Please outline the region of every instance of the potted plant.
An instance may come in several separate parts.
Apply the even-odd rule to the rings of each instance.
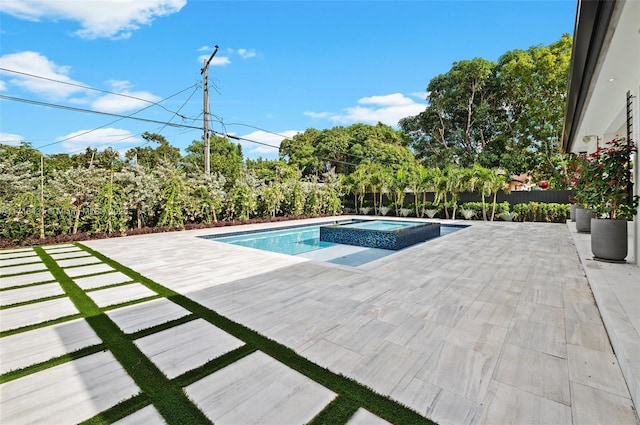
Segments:
[[[616,262],[624,262],[628,248],[627,231],[627,220],[632,219],[637,212],[639,197],[632,195],[631,188],[632,184],[630,169],[631,154],[635,151],[634,146],[623,138],[615,138],[589,155],[580,179],[584,185],[581,196],[588,206],[596,215],[591,221],[591,247],[595,259]]]
[[[571,166],[571,173],[570,182],[572,189],[572,194],[571,199],[574,206],[575,204],[573,219],[576,223],[576,231],[579,233],[591,233],[591,220],[594,216],[593,210],[589,209],[590,183],[593,177],[593,169],[590,168],[587,160],[581,156],[575,158]]]

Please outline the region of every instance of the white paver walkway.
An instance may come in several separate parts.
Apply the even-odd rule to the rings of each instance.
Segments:
[[[98,344],[102,342],[84,319],[78,319],[62,323],[4,337],[1,341],[0,360],[0,374],[16,369],[27,367],[89,346]]]
[[[52,296],[64,294],[64,292],[57,282],[28,287],[20,287],[0,292],[0,305],[3,306]]]
[[[0,424],[74,424],[90,418],[117,403],[138,393],[139,389],[110,352],[100,352],[11,381],[0,385],[0,397],[2,404],[0,411]]]
[[[260,352],[256,352],[208,376],[186,388],[186,393],[214,423],[222,425],[229,424],[259,425],[266,424],[302,424],[308,422],[334,398],[335,394],[301,374],[286,367]]]
[[[178,376],[243,345],[241,341],[201,319],[198,319],[139,339],[134,342],[146,356],[150,358],[167,377],[171,379]]]
[[[189,315],[189,311],[166,299],[162,298],[112,310],[106,313],[120,328],[124,333],[132,333],[171,321]]]
[[[608,401],[598,408],[605,416],[614,410],[623,423],[637,422],[630,394],[619,393],[625,384],[614,356],[569,228],[565,224],[474,222],[470,228],[410,248],[357,268],[351,268],[217,243],[195,237],[220,231],[212,229],[87,242],[88,246],[158,282],[293,349],[313,361],[352,378],[407,405],[439,423],[531,423],[539,420],[572,425],[593,407],[594,396]]]
[[[78,311],[69,298],[60,298],[47,301],[44,301],[17,307],[0,310],[0,331],[6,331],[29,325],[36,324],[63,317],[78,314]]]
[[[79,278],[74,278],[73,281],[81,288],[85,290],[97,288],[105,286],[117,284],[132,281],[129,277],[120,272],[113,272],[107,273],[91,276]]]
[[[125,285],[95,290],[88,293],[89,297],[93,299],[96,304],[100,307],[105,307],[148,297],[156,296],[157,293],[138,283],[133,283]]]
[[[53,275],[48,271],[43,272],[31,273],[20,275],[11,276],[5,277],[0,275],[0,289],[8,288],[36,283],[53,281],[54,279]]]

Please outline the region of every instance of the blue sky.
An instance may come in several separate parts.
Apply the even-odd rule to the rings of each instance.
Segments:
[[[555,42],[564,33],[573,34],[576,0],[536,1],[427,1],[216,1],[194,0],[2,0],[0,15],[0,105],[0,143],[16,144],[23,139],[46,153],[79,153],[89,145],[101,150],[109,146],[122,152],[146,142],[140,136],[145,131],[162,134],[170,143],[184,150],[193,140],[201,140],[203,124],[202,62],[218,44],[219,50],[209,68],[211,129],[274,146],[282,140],[308,128],[322,129],[359,123],[396,125],[399,119],[424,111],[426,88],[432,77],[448,71],[453,62],[478,57],[496,61],[505,51]],[[244,157],[277,158],[277,149],[243,141]],[[50,107],[42,103],[114,114],[104,115]],[[136,117],[157,122],[140,121],[117,116]]]

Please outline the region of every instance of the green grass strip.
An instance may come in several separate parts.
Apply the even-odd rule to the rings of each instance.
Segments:
[[[298,354],[293,350],[215,312],[194,301],[163,286],[145,277],[139,273],[119,263],[84,245],[77,243],[76,245],[90,253],[115,269],[148,287],[235,337],[254,347],[287,366],[299,372],[353,403],[390,422],[404,425],[415,424],[435,424],[433,422],[411,409],[365,386],[350,378],[336,374],[312,362]]]
[[[139,349],[132,341],[95,303],[64,271],[41,247],[34,247],[38,254],[75,305],[108,349],[140,388],[151,400],[159,412],[169,424],[200,423],[212,423],[209,419],[189,400],[180,387],[172,383]]]
[[[143,329],[129,334],[130,338],[134,340],[157,333],[174,327],[180,325],[190,322],[197,319],[198,317],[192,314],[190,314],[183,317],[176,319],[168,321],[164,323],[153,326],[149,328]]]
[[[0,384],[8,382],[28,375],[37,372],[75,360],[85,356],[99,352],[105,349],[104,344],[99,344],[80,349],[73,352],[49,359],[49,360],[22,368],[10,371],[0,375]]]
[[[342,396],[338,396],[321,411],[308,425],[337,425],[346,424],[359,408],[359,405],[349,398]]]
[[[151,400],[144,394],[138,394],[138,395],[123,401],[87,420],[79,423],[82,425],[102,425],[111,424],[130,415],[151,404]]]
[[[243,358],[244,357],[257,351],[255,347],[246,344],[242,346],[206,363],[198,368],[188,371],[172,380],[181,387],[186,387],[211,374]]]

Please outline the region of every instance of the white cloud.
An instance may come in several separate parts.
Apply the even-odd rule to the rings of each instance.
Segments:
[[[213,66],[225,66],[230,64],[231,62],[228,56],[216,56],[211,60],[210,65]],[[210,56],[210,54],[206,55],[202,55],[198,57],[198,60],[200,64],[204,64],[204,61],[208,60]]]
[[[79,93],[87,93],[86,89],[68,84],[81,84],[69,77],[71,68],[67,66],[61,66],[56,64],[38,52],[27,51],[0,56],[0,67],[8,69],[22,73],[23,74],[12,73],[1,71],[3,74],[9,77],[9,84],[17,86],[29,91],[51,99],[63,99],[71,95]],[[46,78],[35,78],[25,74],[33,75]]]
[[[243,59],[246,59],[251,58],[256,56],[256,52],[252,50],[249,50],[241,48],[242,49],[238,49],[237,52]]]
[[[244,59],[254,58],[257,54],[254,50],[252,50],[241,48],[236,50],[229,48],[223,50],[224,53],[218,54],[214,57],[210,63],[213,66],[225,66],[231,64],[230,56],[237,55]],[[208,60],[215,48],[205,45],[198,49],[199,52],[209,52],[206,54],[198,56],[198,62],[203,65],[205,61]]]
[[[0,81],[0,91],[7,91],[9,86],[18,87],[45,98],[58,101],[65,100],[73,104],[90,105],[95,109],[100,111],[116,113],[135,110],[150,105],[145,100],[151,102],[158,102],[161,98],[146,91],[131,91],[131,82],[124,80],[113,80],[109,81],[112,91],[126,95],[106,94],[96,95],[94,91],[78,86],[87,86],[80,82],[72,79],[69,75],[71,67],[58,65],[38,52],[26,51],[17,53],[0,56],[0,67],[19,72],[20,73],[0,71],[2,75],[9,77],[8,82]]]
[[[56,141],[62,142],[62,147],[65,152],[72,153],[76,153],[84,151],[88,146],[102,150],[109,146],[115,149],[115,145],[134,145],[140,142],[139,138],[128,130],[113,128],[104,128],[96,130],[79,130],[57,138]]]
[[[21,142],[25,140],[22,136],[16,134],[6,133],[0,133],[0,144],[8,145],[12,146],[16,146],[20,145]]]
[[[333,114],[329,112],[318,112],[304,111],[303,114],[312,118],[320,118],[318,119],[326,118],[330,118]]]
[[[277,156],[279,146],[283,139],[292,137],[301,132],[296,130],[288,130],[275,134],[263,131],[255,131],[240,137],[269,145],[269,146],[244,141],[240,141],[243,149],[243,154],[246,156],[273,155]]]
[[[129,88],[132,85],[127,81],[115,80],[110,82],[114,91],[116,91],[121,95],[111,94],[107,94],[98,98],[91,103],[93,109],[105,112],[116,113],[140,109],[146,106],[150,106],[150,102],[159,102],[161,98],[146,91],[130,91]],[[120,96],[125,95],[130,97]]]
[[[57,0],[2,0],[2,12],[6,13],[19,18],[33,21],[48,20],[69,20],[78,22],[82,28],[74,33],[81,38],[90,39],[102,38],[123,39],[130,37],[133,31],[138,30],[141,26],[150,25],[155,18],[169,15],[180,11],[186,5],[186,0],[87,0],[79,1]]]
[[[343,113],[314,112],[308,111],[303,114],[314,118],[327,119],[335,123],[345,124],[356,123],[369,123],[373,124],[380,122],[390,126],[397,126],[400,119],[410,116],[416,115],[424,111],[426,104],[417,102],[410,98],[400,93],[386,95],[365,97],[358,100],[358,105],[345,108]]]

